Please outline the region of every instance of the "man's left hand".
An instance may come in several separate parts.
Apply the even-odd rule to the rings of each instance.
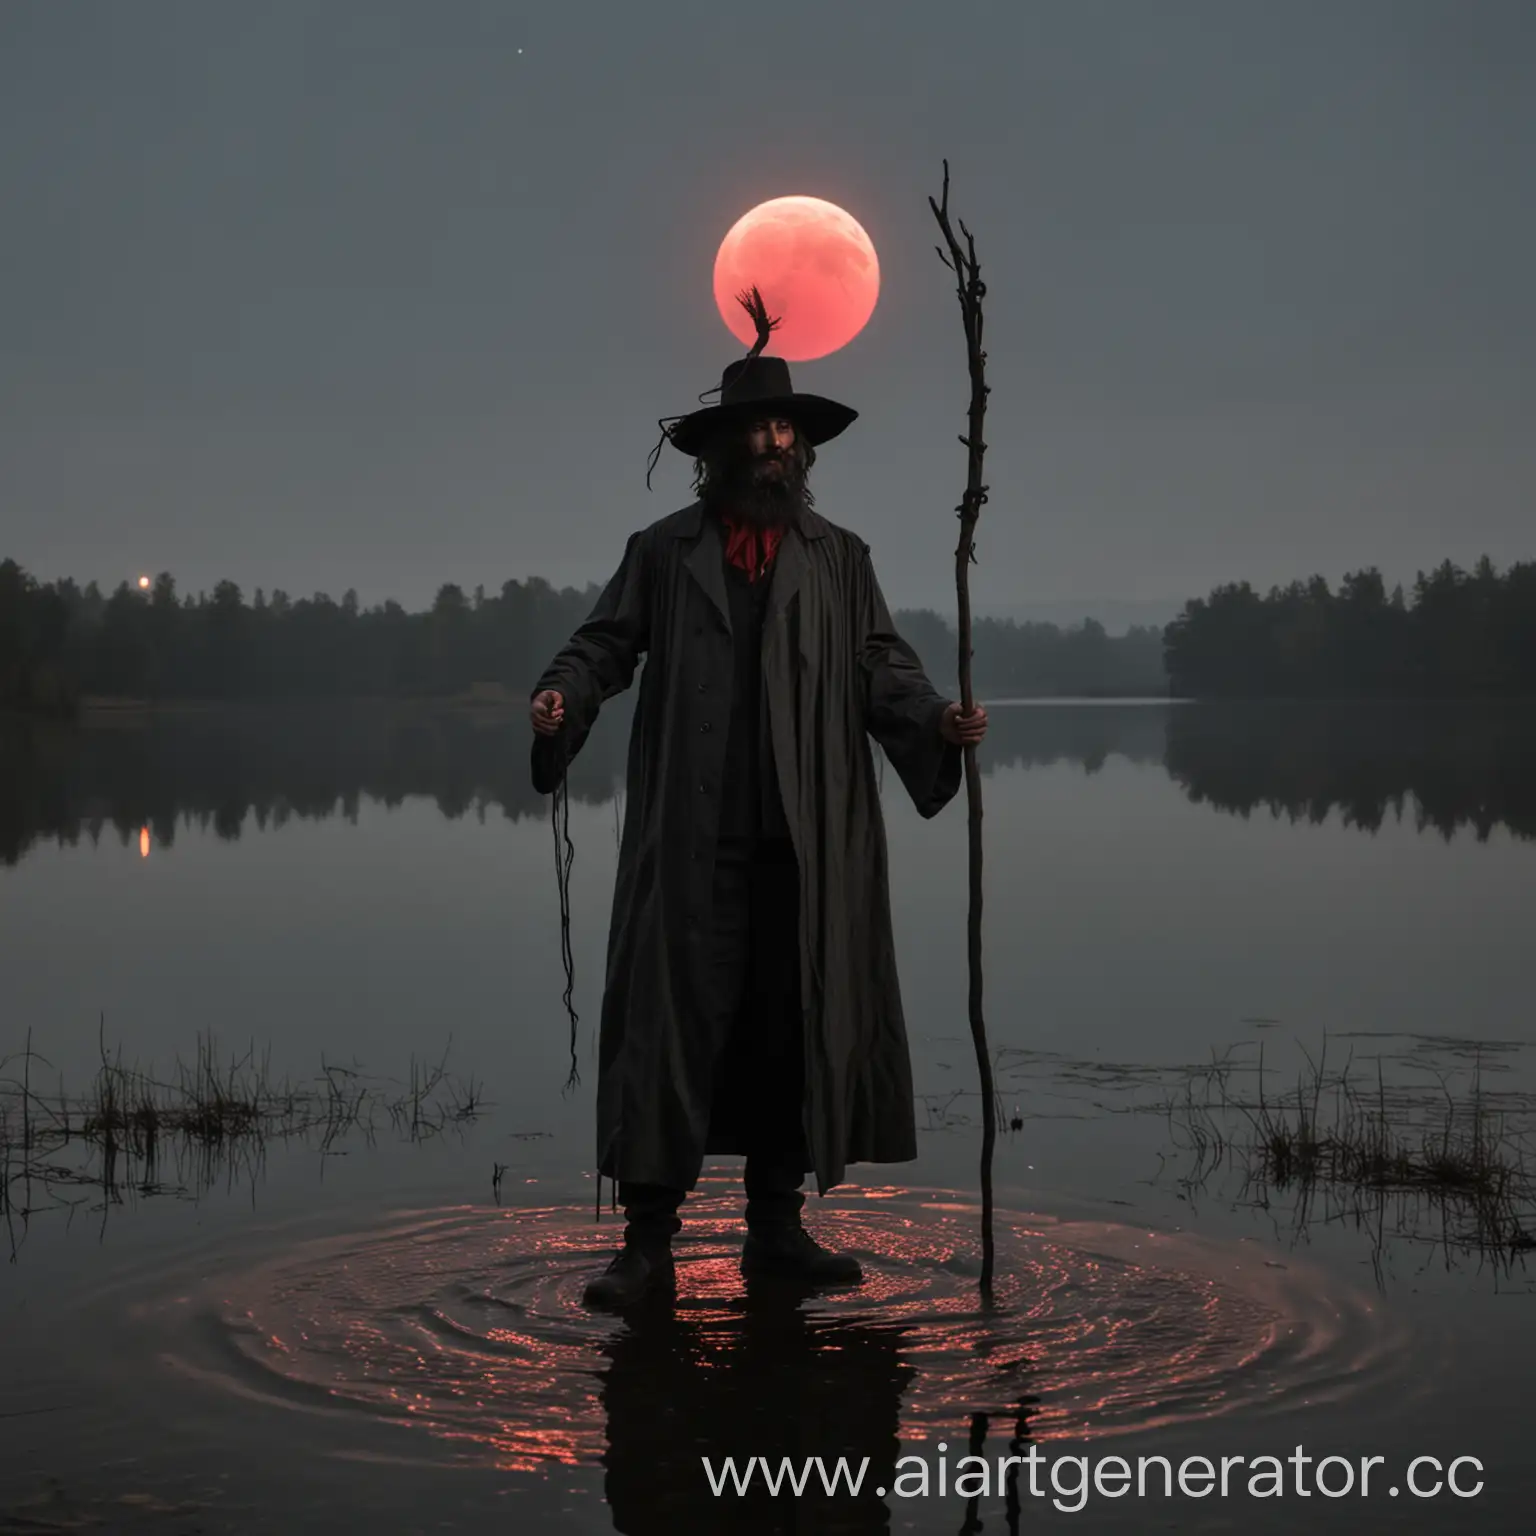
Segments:
[[[987,716],[985,710],[978,702],[970,714],[964,714],[961,702],[951,702],[945,710],[940,723],[940,732],[946,742],[963,747],[980,744],[985,735],[987,727]]]

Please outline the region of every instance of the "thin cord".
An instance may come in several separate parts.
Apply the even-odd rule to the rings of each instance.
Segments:
[[[580,1082],[577,1050],[579,1017],[573,1005],[574,985],[574,956],[571,935],[570,873],[574,859],[574,847],[569,832],[569,789],[566,762],[554,792],[551,819],[553,830],[561,925],[561,948],[566,980],[563,1002],[570,1020],[570,1069],[564,1090],[567,1094]]]

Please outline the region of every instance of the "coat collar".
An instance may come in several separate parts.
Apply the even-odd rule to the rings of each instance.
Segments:
[[[714,519],[705,519],[703,502],[697,501],[673,515],[671,520],[673,536],[680,539],[696,537],[706,524],[714,525]],[[818,540],[827,536],[831,525],[815,511],[807,509],[798,527],[806,539]]]
[[[729,630],[729,602],[723,570],[724,549],[717,520],[704,515],[703,502],[696,502],[676,515],[673,531],[676,538],[697,540],[683,562],[712,602]],[[780,545],[771,570],[767,622],[771,622],[786,611],[807,569],[807,543],[826,538],[830,525],[814,511],[807,510],[800,524],[789,530]]]

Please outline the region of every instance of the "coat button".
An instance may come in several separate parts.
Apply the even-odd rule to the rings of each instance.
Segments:
[[[699,790],[701,794],[708,794],[708,784],[702,780],[699,785]]]
[[[706,691],[706,684],[702,681],[697,684],[697,690],[700,694]]]
[[[711,723],[707,721],[701,724],[700,729],[701,733],[709,733],[712,728]]]

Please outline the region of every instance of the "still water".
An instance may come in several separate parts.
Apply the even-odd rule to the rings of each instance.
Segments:
[[[77,729],[0,726],[0,1100],[8,1199],[0,1237],[0,1529],[182,1531],[1014,1531],[1064,1522],[1078,1529],[1526,1530],[1536,1482],[1525,1446],[1536,1354],[1522,1153],[1531,1115],[1536,892],[1536,716],[1512,708],[1054,703],[996,704],[984,766],[986,1009],[1004,1123],[996,1155],[998,1287],[989,1307],[977,1300],[979,1104],[966,1012],[964,799],[924,823],[886,777],[894,911],[922,1129],[916,1164],[862,1168],[807,1215],[826,1238],[864,1258],[863,1289],[805,1297],[741,1282],[739,1164],[714,1164],[686,1209],[676,1299],[619,1321],[584,1314],[579,1289],[620,1229],[591,1180],[595,1023],[619,821],[623,718],[603,722],[572,775],[571,913],[579,1082],[572,1090],[553,824],[528,786],[526,726],[505,716],[364,708],[123,717]],[[341,1130],[161,1143],[152,1168],[121,1155],[111,1191],[79,1143],[43,1145],[47,1102],[91,1091],[104,1056],[163,1085],[200,1054],[310,1102],[364,1105]],[[1357,1468],[1352,1494],[1296,1493],[1254,1498],[1240,1466],[1227,1496],[1079,1494],[1057,1457],[1291,1457],[1297,1447]],[[1387,1126],[1414,1166],[1385,1191],[1329,1166],[1306,1180],[1259,1145],[1297,1087],[1318,1126]],[[700,1457],[869,1458],[859,1494],[715,1495]],[[1504,1195],[1413,1187],[1470,1125]],[[1036,1485],[957,1485],[959,1458],[1028,1453],[1045,1455]],[[1404,1477],[1414,1456],[1478,1458],[1454,1492],[1416,1498]],[[1382,1456],[1362,1499],[1358,1467]]]

